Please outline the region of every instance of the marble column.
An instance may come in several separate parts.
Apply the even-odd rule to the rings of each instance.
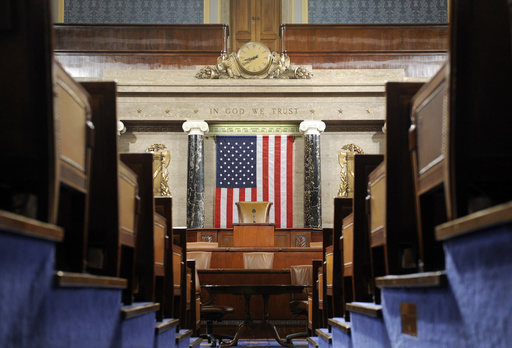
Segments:
[[[204,199],[205,192],[204,179],[204,134],[208,132],[209,128],[207,123],[203,121],[188,121],[183,124],[182,128],[188,135],[188,163],[187,186],[187,228],[203,228],[205,219],[204,214],[204,208],[205,204]]]
[[[325,129],[325,123],[321,121],[302,121],[299,127],[300,131],[304,134],[304,228],[322,228],[321,179],[321,164],[320,141],[320,135]]]

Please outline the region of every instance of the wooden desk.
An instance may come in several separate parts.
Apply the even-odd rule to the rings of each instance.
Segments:
[[[229,248],[210,248],[198,249],[196,250],[212,252],[211,265],[210,264],[211,269],[244,269],[243,258],[243,254],[253,252],[274,252],[274,269],[283,268],[288,268],[293,265],[310,264],[313,259],[322,259],[322,248],[313,247],[305,248],[276,248],[278,247],[238,248],[233,247]]]
[[[233,247],[274,247],[274,236],[275,224],[261,223],[241,223],[239,224],[234,224],[233,229]]]
[[[239,268],[237,269],[199,269],[198,273],[200,284],[220,285],[231,284],[241,284],[245,285],[258,284],[291,284],[290,268],[268,269],[247,269]],[[239,296],[228,294],[219,294],[216,299],[216,304],[229,306],[234,308],[234,312],[226,316],[224,320],[239,321],[231,330],[244,320],[244,312],[245,304]],[[270,300],[270,305],[269,314],[274,319],[290,321],[296,318],[291,315],[289,303],[290,299],[286,294],[279,296],[273,296]],[[257,310],[263,306],[263,302],[261,298],[256,298],[251,302],[253,319],[259,320],[263,319],[262,314]],[[202,291],[204,300],[209,302],[207,290]]]
[[[239,284],[235,285],[202,285],[210,294],[212,303],[215,301],[216,294],[228,294],[245,296],[245,303],[246,317],[243,323],[239,325],[233,340],[221,343],[220,347],[229,347],[237,345],[238,340],[247,327],[255,325],[251,318],[251,308],[250,304],[252,295],[262,296],[264,304],[263,307],[263,320],[261,324],[263,328],[270,328],[274,339],[281,345],[287,347],[293,347],[293,343],[288,343],[280,338],[276,326],[269,322],[268,303],[271,295],[277,295],[297,293],[301,293],[304,289],[304,285],[276,284],[268,284],[264,285],[258,284]]]
[[[274,242],[272,246],[279,247],[309,247],[310,242],[315,242],[322,241],[322,229],[302,228],[276,228],[274,232]],[[220,247],[233,247],[234,243],[233,228],[227,228],[217,229],[215,228],[203,228],[199,229],[186,229],[186,236],[187,242],[217,242]]]

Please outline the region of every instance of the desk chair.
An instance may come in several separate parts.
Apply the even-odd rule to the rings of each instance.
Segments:
[[[196,304],[196,313],[200,313],[200,318],[206,322],[206,333],[198,336],[208,340],[208,343],[211,343],[211,347],[215,347],[218,340],[220,344],[223,339],[233,339],[233,337],[219,334],[213,334],[213,321],[220,322],[225,315],[234,312],[233,307],[226,306],[206,305],[202,305],[199,300]],[[200,293],[201,289],[197,269],[209,269],[210,267],[212,253],[203,251],[187,251],[187,259],[196,259],[196,265],[195,275],[196,279],[196,293]],[[217,243],[208,243],[212,245]]]
[[[244,269],[272,269],[274,262],[274,253],[266,252],[254,252],[250,253],[243,253]]]
[[[296,265],[290,267],[291,283],[293,285],[303,285],[312,286],[313,282],[313,265]],[[304,315],[308,318],[308,300],[309,290],[305,288],[302,294],[292,294],[290,304],[290,308],[293,315],[297,316]],[[305,337],[309,337],[308,324],[306,320],[306,331],[292,334],[286,336],[286,340],[289,344],[294,338]]]
[[[271,202],[254,202],[244,201],[242,202],[236,202],[236,207],[237,205],[239,223],[269,223],[269,216],[271,207],[273,203]]]
[[[217,248],[218,246],[218,242],[187,242],[186,244],[187,248],[187,252],[189,250],[200,250],[204,249]]]
[[[321,241],[319,242],[310,242],[310,247],[315,248],[322,248],[323,246],[323,242]]]

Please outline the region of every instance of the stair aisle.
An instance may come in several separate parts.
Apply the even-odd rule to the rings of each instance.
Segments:
[[[126,286],[126,280],[121,278],[98,276],[86,274],[55,271],[55,244],[62,240],[64,231],[56,226],[0,210],[0,304],[0,314],[3,318],[0,327],[0,346],[8,348],[13,347],[134,347],[176,347],[178,319],[166,319],[162,322],[156,322],[155,313],[160,305],[156,303],[135,303],[130,306],[123,306],[121,300],[122,291]],[[183,347],[189,348],[190,340],[190,330],[181,330]]]
[[[399,276],[388,276],[377,278],[376,282],[382,291],[382,302],[383,314],[392,347],[445,347],[449,348],[456,347],[474,347],[463,324],[460,311],[450,285],[444,272],[425,272],[415,274]]]
[[[155,337],[154,348],[159,348],[170,347],[169,342],[176,342],[177,327],[179,323],[179,319],[164,319],[163,322],[157,322],[155,329]]]
[[[512,202],[504,204],[483,210],[441,225],[436,228],[436,239],[443,241],[446,260],[446,275],[460,312],[462,322],[471,341],[475,347],[512,347],[512,303],[510,296],[512,285],[512,221]]]
[[[38,312],[39,319],[37,325],[38,337],[38,346],[49,347],[109,347],[118,345],[119,337],[117,328],[119,321],[119,312],[121,304],[121,292],[126,286],[126,280],[118,278],[95,276],[84,274],[58,272],[52,276],[51,286],[48,290],[44,300],[40,305]]]
[[[382,306],[373,303],[359,302],[346,303],[346,309],[351,312],[350,316],[351,320],[351,334],[353,347],[391,348],[392,346],[389,339],[382,313]]]
[[[315,330],[318,337],[317,344],[318,342],[318,348],[332,348],[332,336],[328,329],[324,328],[320,328]]]
[[[63,230],[56,226],[44,223],[0,210],[0,315],[2,319],[2,325],[0,325],[0,347],[25,347],[38,346],[41,333],[39,329],[41,315],[44,308],[45,299],[51,290],[52,284],[55,253],[55,243],[63,239]]]
[[[344,318],[339,317],[337,318],[332,318],[328,319],[328,324],[331,328],[332,336],[332,348],[352,348],[351,327],[351,322],[346,322]]]

